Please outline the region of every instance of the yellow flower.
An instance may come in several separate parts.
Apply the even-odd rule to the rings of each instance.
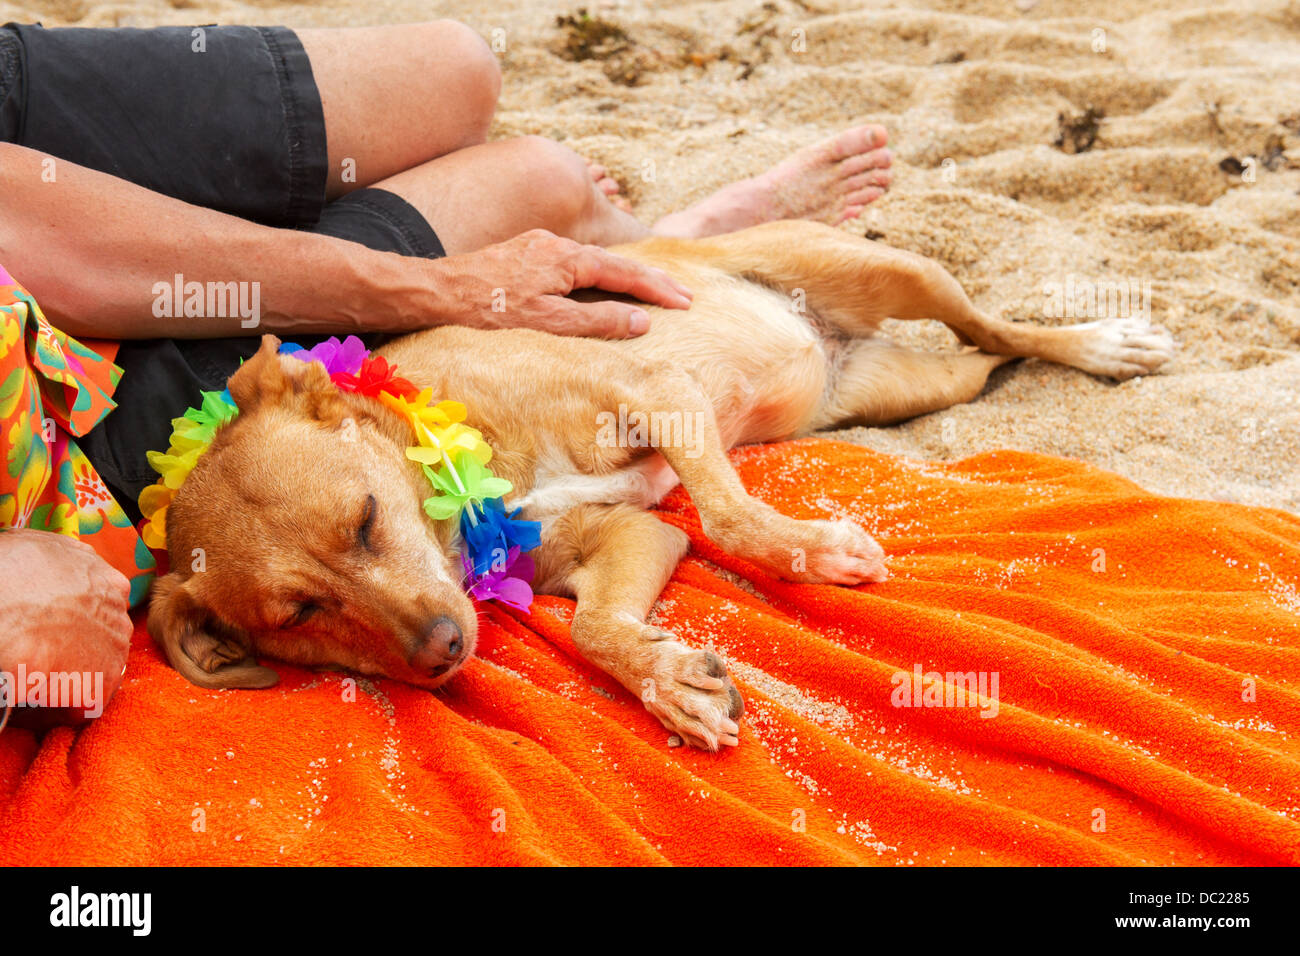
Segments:
[[[209,445],[212,439],[212,430],[210,426],[205,426],[186,418],[172,419],[174,429],[171,438],[171,446],[168,453],[185,452]]]
[[[162,481],[169,488],[178,489],[189,475],[202,452],[206,450],[206,444],[184,450],[173,445],[166,454],[153,451],[147,452],[147,458],[151,467],[162,476]]]
[[[141,492],[138,501],[142,514],[147,518],[151,517],[155,512],[161,508],[165,509],[171,502],[175,495],[175,490],[161,483],[161,481],[147,487]]]
[[[462,403],[448,400],[432,404],[432,388],[422,390],[413,401],[385,392],[379,394],[382,402],[408,419],[416,436],[417,445],[407,448],[407,457],[425,464],[436,464],[453,450],[463,451],[481,464],[487,464],[493,453],[479,431],[463,424],[468,411]]]
[[[167,549],[166,538],[166,516],[167,508],[163,507],[157,511],[147,524],[141,528],[141,538],[147,547],[157,550],[163,550]]]
[[[442,461],[444,456],[458,450],[466,453],[481,464],[485,464],[491,458],[491,450],[477,431],[457,423],[440,429],[430,429],[421,422],[414,422],[418,445],[406,448],[406,458],[426,464],[434,465]]]
[[[160,481],[144,489],[141,493],[138,500],[141,511],[147,522],[141,530],[141,538],[148,547],[156,549],[166,549],[166,512],[176,493],[174,489],[167,486]]]

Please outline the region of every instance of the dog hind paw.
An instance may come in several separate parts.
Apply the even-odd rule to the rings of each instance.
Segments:
[[[1081,330],[1089,330],[1089,335],[1077,360],[1070,364],[1096,375],[1124,380],[1151,373],[1173,358],[1177,350],[1176,341],[1168,331],[1141,318],[1116,318],[1096,321],[1077,326]]]
[[[795,550],[790,574],[783,575],[794,580],[850,586],[866,583],[880,583],[888,578],[884,549],[863,529],[852,521],[842,519],[834,521],[816,520],[800,522],[804,529],[813,532],[814,540],[807,548]]]

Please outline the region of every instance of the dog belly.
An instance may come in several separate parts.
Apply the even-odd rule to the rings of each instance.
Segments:
[[[800,302],[781,292],[718,272],[683,277],[696,293],[690,310],[651,309],[651,331],[644,336],[618,343],[645,361],[688,369],[710,396],[725,446],[780,440],[806,431],[827,393],[827,359],[822,339],[798,307]]]
[[[540,459],[535,475],[535,483],[528,493],[511,501],[509,506],[522,508],[524,519],[544,521],[556,517],[581,504],[614,504],[625,503],[641,509],[652,508],[680,482],[669,463],[657,453],[653,453],[609,474],[593,475],[579,472],[575,463],[558,457]]]

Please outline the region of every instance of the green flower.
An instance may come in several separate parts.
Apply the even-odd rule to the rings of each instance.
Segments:
[[[445,460],[443,466],[436,472],[427,464],[421,466],[426,476],[435,490],[435,495],[425,500],[422,506],[432,520],[443,520],[456,516],[472,502],[481,502],[490,498],[500,497],[511,491],[513,486],[508,480],[494,476],[489,468],[467,453],[457,453],[454,458]]]
[[[218,428],[232,420],[238,415],[238,409],[226,391],[220,392],[211,391],[202,393],[201,409],[188,408],[183,416],[172,420],[174,430],[172,438],[173,445],[182,450],[188,450],[201,445],[205,446],[211,443]]]

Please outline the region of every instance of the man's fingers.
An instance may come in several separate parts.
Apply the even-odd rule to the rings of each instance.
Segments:
[[[632,304],[611,301],[579,302],[567,299],[559,299],[563,304],[558,310],[560,320],[557,326],[551,330],[559,334],[618,339],[639,336],[649,329],[649,316],[644,309]]]
[[[574,288],[594,287],[610,292],[627,294],[647,302],[669,308],[689,308],[691,301],[690,291],[662,270],[640,264],[610,253],[597,247],[587,247],[575,258],[576,268]]]

